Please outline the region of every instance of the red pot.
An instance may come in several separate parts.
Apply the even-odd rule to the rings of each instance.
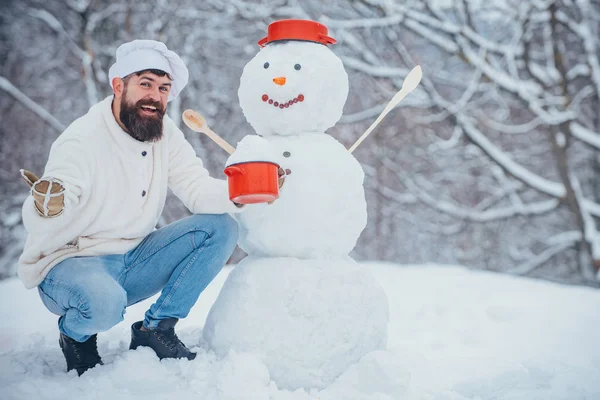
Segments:
[[[295,19],[277,20],[269,24],[267,36],[262,39],[258,42],[259,46],[263,47],[268,44],[276,41],[287,40],[312,41],[326,45],[336,43],[335,39],[328,36],[328,30],[326,26],[316,21]]]
[[[275,200],[279,197],[278,173],[279,165],[271,162],[247,162],[229,165],[224,171],[228,178],[229,198],[233,201],[240,204],[250,204],[268,202]]]

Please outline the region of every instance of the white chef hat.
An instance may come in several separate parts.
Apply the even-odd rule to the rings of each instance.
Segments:
[[[112,81],[114,77],[118,77],[122,78],[132,73],[148,69],[159,69],[169,74],[174,79],[171,83],[171,89],[169,94],[168,101],[175,99],[188,82],[189,76],[188,70],[181,58],[174,52],[168,49],[164,43],[152,40],[135,40],[120,45],[116,52],[116,62],[109,68],[109,82],[112,88]]]

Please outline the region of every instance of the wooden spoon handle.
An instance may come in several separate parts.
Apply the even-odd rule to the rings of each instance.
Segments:
[[[236,149],[226,141],[214,132],[209,128],[205,126],[201,132],[208,136],[210,138],[218,145],[223,149],[230,154],[232,154]]]
[[[191,129],[196,132],[203,133],[211,139],[224,150],[231,154],[235,151],[235,148],[210,129],[206,124],[205,120],[200,114],[193,110],[189,109],[183,112],[182,117],[185,124]]]
[[[393,108],[417,87],[422,77],[422,71],[420,66],[418,65],[409,72],[404,81],[402,87],[390,101],[379,116],[354,144],[350,147],[349,152],[352,153],[358,146],[373,130]]]

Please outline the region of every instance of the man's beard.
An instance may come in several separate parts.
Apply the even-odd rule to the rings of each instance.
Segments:
[[[126,128],[129,134],[135,139],[142,142],[154,142],[160,140],[163,134],[163,118],[165,111],[160,102],[156,102],[149,100],[140,100],[135,104],[129,104],[126,95],[124,91],[119,116],[122,123]],[[156,107],[155,115],[151,116],[141,115],[141,108],[143,105]]]

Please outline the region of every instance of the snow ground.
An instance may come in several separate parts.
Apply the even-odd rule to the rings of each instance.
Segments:
[[[57,342],[56,317],[45,310],[35,290],[28,291],[15,279],[0,282],[0,399],[184,399],[359,400],[423,399],[448,400],[480,399],[509,400],[600,399],[600,347],[598,343],[600,328],[600,291],[588,288],[564,286],[552,283],[446,266],[403,266],[380,263],[363,264],[370,269],[383,286],[389,298],[390,314],[388,350],[369,354],[352,366],[332,385],[321,391],[306,389],[293,392],[278,389],[270,380],[268,370],[256,355],[233,352],[220,360],[202,341],[201,330],[209,310],[230,270],[226,267],[202,295],[189,317],[178,324],[178,333],[184,342],[199,352],[195,361],[171,360],[159,361],[149,349],[128,350],[130,325],[141,318],[152,299],[128,308],[124,322],[99,335],[99,351],[106,364],[89,371],[79,378],[74,371],[68,373]]]

